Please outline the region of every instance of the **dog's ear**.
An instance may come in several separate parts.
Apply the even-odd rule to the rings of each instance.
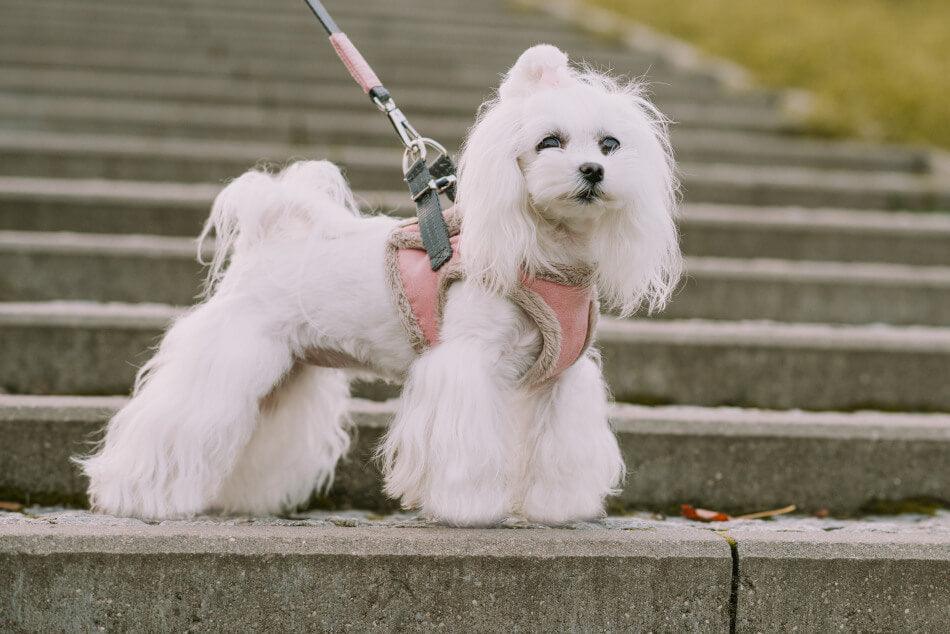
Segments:
[[[606,307],[613,308],[623,316],[628,316],[643,306],[650,312],[662,309],[676,288],[683,271],[683,262],[675,220],[679,204],[679,186],[666,117],[644,97],[640,84],[620,84],[593,71],[581,75],[580,80],[602,88],[626,103],[627,113],[622,118],[625,127],[624,134],[636,148],[636,152],[620,155],[614,167],[621,170],[624,194],[619,199],[625,203],[620,213],[604,214],[599,220],[592,237],[591,250],[598,259],[596,283]]]
[[[517,141],[521,136],[515,104],[496,100],[484,105],[464,144],[460,159],[457,203],[462,215],[461,259],[468,278],[497,292],[506,292],[519,283],[523,272],[533,260],[532,254],[536,246],[535,226],[528,214],[527,189],[518,159]]]
[[[571,79],[571,73],[568,63],[568,58],[566,54],[554,46],[546,44],[539,44],[528,49],[521,55],[515,64],[507,73],[499,89],[499,96],[503,101],[526,96],[538,90],[554,88],[562,85]]]

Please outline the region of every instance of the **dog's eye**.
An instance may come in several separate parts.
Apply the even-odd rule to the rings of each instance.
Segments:
[[[539,144],[537,145],[536,150],[540,152],[542,150],[550,148],[560,148],[562,145],[562,141],[559,137],[554,135],[550,135],[541,140]]]
[[[620,147],[620,143],[615,137],[607,136],[600,140],[599,145],[602,153],[605,155],[609,154],[616,150]]]

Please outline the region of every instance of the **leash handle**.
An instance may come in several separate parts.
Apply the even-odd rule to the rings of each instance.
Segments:
[[[329,39],[335,51],[355,81],[360,85],[364,92],[368,94],[375,88],[383,88],[381,82],[365,59],[351,42],[346,34],[342,32],[331,34]]]
[[[320,0],[305,0],[310,9],[327,32],[332,46],[339,57],[353,78],[361,87],[365,93],[369,93],[374,88],[378,87],[382,88],[382,84],[368,63],[342,30],[338,26]]]

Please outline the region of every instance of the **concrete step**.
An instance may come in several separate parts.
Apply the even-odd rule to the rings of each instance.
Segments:
[[[224,11],[208,11],[206,7],[191,7],[188,11],[130,12],[124,7],[51,6],[39,3],[25,7],[10,7],[4,12],[7,31],[2,39],[11,45],[28,46],[44,41],[72,47],[130,45],[156,50],[201,51],[219,58],[227,56],[297,56],[316,50],[322,33],[314,20],[297,6],[281,17],[272,13],[248,15],[229,7]],[[336,15],[346,30],[371,62],[397,54],[406,61],[411,58],[416,66],[428,64],[434,70],[443,57],[474,52],[487,54],[486,62],[505,57],[505,67],[528,45],[542,41],[554,43],[570,51],[573,56],[607,68],[620,64],[640,72],[677,70],[665,56],[624,45],[618,36],[593,37],[560,20],[542,14],[506,11],[507,7],[492,7],[485,11],[461,11],[436,5],[415,12],[401,6],[354,7],[355,12]],[[705,85],[717,85],[717,80],[705,74],[679,68],[681,74],[694,75]],[[23,36],[23,30],[35,34],[32,39]],[[199,39],[193,36],[195,30],[203,34]],[[453,28],[444,28],[450,20]]]
[[[301,158],[327,158],[343,166],[353,186],[358,189],[397,190],[403,186],[398,169],[400,151],[381,148],[326,146],[298,147],[259,143],[177,139],[148,139],[132,136],[79,135],[12,131],[0,131],[0,174],[12,176],[43,176],[70,178],[105,178],[134,180],[191,182],[220,181],[234,177],[263,160],[278,164]],[[685,178],[686,194],[689,201],[751,205],[786,205],[929,210],[950,208],[950,184],[935,176],[894,173],[865,173],[839,170],[684,163],[680,165]]]
[[[111,18],[93,22],[87,18],[34,11],[18,12],[7,9],[0,30],[5,44],[35,45],[39,42],[48,42],[79,49],[104,44],[134,47],[138,45],[154,50],[169,50],[177,47],[192,52],[205,52],[216,56],[257,54],[281,57],[292,51],[315,51],[322,45],[320,28],[315,21],[299,20],[295,23],[243,19],[231,12],[215,16],[213,24],[202,29],[201,22],[189,18],[182,12],[160,22],[153,21],[145,27],[140,21],[124,21]],[[579,59],[589,56],[596,58],[610,53],[645,66],[652,64],[669,68],[669,62],[656,55],[633,49],[618,41],[592,37],[555,21],[545,20],[519,25],[497,20],[494,25],[458,24],[451,30],[441,29],[430,20],[407,19],[397,15],[354,15],[345,17],[345,29],[352,41],[375,57],[389,46],[406,51],[409,41],[421,45],[419,58],[422,63],[434,63],[429,53],[436,45],[445,54],[456,55],[464,51],[485,51],[488,55],[517,54],[531,44],[540,41],[555,42]],[[276,37],[252,38],[263,32]],[[193,37],[197,30],[203,30],[201,39]]]
[[[903,265],[798,261],[767,259],[747,259],[695,257],[688,260],[688,278],[661,316],[674,319],[769,320],[783,322],[838,323],[845,324],[883,323],[912,325],[950,326],[950,267],[924,267]]]
[[[347,77],[315,84],[265,77],[251,79],[236,77],[194,77],[173,72],[149,73],[76,69],[30,69],[6,67],[0,77],[0,89],[9,94],[131,98],[145,99],[150,102],[181,101],[198,103],[312,107],[365,107],[366,97],[354,90],[352,80]],[[454,84],[450,92],[442,86],[427,87],[394,81],[387,76],[386,83],[405,112],[410,113],[430,112],[472,115],[479,103],[488,97],[497,83],[467,86]],[[732,110],[737,115],[775,109],[774,95],[761,91],[723,91],[698,93],[675,84],[653,83],[649,89],[662,106],[666,101]]]
[[[598,344],[604,354],[604,372],[618,401],[646,404],[677,404],[821,410],[950,411],[950,392],[947,388],[947,369],[950,365],[950,330],[924,327],[840,326],[746,322],[604,320],[598,330]],[[99,395],[124,393],[162,331],[180,309],[156,304],[103,304],[80,302],[0,303],[0,348],[7,352],[0,360],[0,390],[10,393]],[[395,389],[385,384],[373,383],[358,385],[357,395],[379,400],[392,397]]]
[[[760,257],[791,260],[898,263],[931,266],[950,266],[950,214],[942,213],[928,214],[901,212],[878,212],[865,210],[811,209],[788,207],[748,207],[732,205],[688,204],[681,222],[684,249],[688,253],[697,255],[742,258]]]
[[[295,60],[276,64],[271,60],[254,57],[239,58],[186,52],[179,55],[154,51],[104,47],[77,52],[71,47],[50,45],[25,48],[21,47],[0,48],[0,65],[32,69],[50,68],[108,70],[169,73],[174,72],[188,76],[206,77],[275,78],[305,82],[339,81],[348,77],[346,70],[333,55],[331,47],[322,43],[314,46],[312,51],[303,51]],[[499,75],[510,67],[514,59],[500,59],[494,64],[481,64],[471,57],[445,58],[433,63],[429,73],[409,63],[411,57],[408,51],[405,56],[396,57],[381,53],[378,57],[370,57],[374,70],[387,83],[435,87],[444,86],[447,77],[452,82],[471,87],[492,87],[498,85]],[[716,80],[708,75],[658,69],[648,77],[652,81],[671,81],[697,91],[720,92],[722,88]],[[615,66],[615,72],[640,76],[650,69],[636,63],[633,67]]]
[[[275,142],[392,145],[394,137],[388,121],[353,86],[339,86],[347,99],[328,100],[327,107],[287,107],[196,104],[187,102],[164,102],[76,97],[66,101],[58,96],[32,96],[0,94],[0,124],[7,128],[44,130],[58,132],[130,134],[238,140],[242,138]],[[921,170],[927,167],[927,152],[906,149],[790,138],[782,133],[791,130],[790,124],[777,113],[762,109],[735,112],[729,108],[700,106],[677,103],[669,106],[667,114],[676,121],[675,130],[698,131],[731,131],[773,133],[769,136],[749,134],[725,139],[707,135],[682,148],[678,152],[715,152],[717,146],[727,153],[730,142],[745,152],[759,150],[759,157],[787,157],[801,161],[838,160],[828,166],[848,165]],[[457,145],[474,120],[477,104],[459,113],[416,114],[402,106],[418,129],[442,142]]]
[[[5,21],[0,27],[0,55],[12,54],[18,46],[39,51],[38,44],[71,49],[78,55],[105,50],[142,48],[170,58],[177,54],[228,61],[267,60],[273,65],[296,64],[304,55],[328,61],[335,59],[328,43],[322,42],[316,24],[302,32],[263,27],[259,21],[225,31],[219,30],[206,39],[193,36],[200,25],[183,22],[175,25],[173,30],[152,27],[97,24],[77,28],[75,21],[56,18],[45,20],[29,16],[21,19],[5,14]],[[392,57],[430,70],[445,60],[461,61],[476,56],[487,67],[506,70],[529,45],[541,41],[553,43],[565,50],[573,60],[600,68],[617,68],[685,77],[703,86],[715,86],[715,82],[704,75],[676,68],[664,59],[616,43],[612,45],[593,38],[539,28],[527,33],[502,31],[498,34],[491,28],[459,28],[450,33],[437,31],[430,25],[395,20],[390,22],[356,22],[346,32],[370,63]],[[274,37],[259,37],[263,32]]]
[[[681,526],[638,529],[458,530],[399,519],[371,521],[337,517],[290,520],[170,522],[158,525],[73,512],[30,518],[13,514],[0,527],[0,627],[20,631],[50,631],[100,627],[111,630],[324,631],[416,631],[440,629],[473,631],[654,630],[727,631],[732,561],[728,542],[711,531]]]
[[[716,257],[889,263],[928,266],[950,266],[950,214],[908,213],[699,204],[688,204],[680,222],[685,250],[691,255]],[[220,185],[13,177],[0,177],[0,230],[27,231],[59,231],[197,236]],[[404,192],[362,192],[359,196],[370,205],[402,215],[414,213]]]
[[[950,326],[950,267],[733,259],[700,257],[689,259],[687,279],[661,317],[680,319],[701,318],[735,320],[744,319],[828,323],[878,323]],[[155,302],[189,305],[199,292],[204,271],[196,261],[194,239],[159,236],[46,232],[0,232],[0,301],[92,300],[102,302]]]
[[[682,502],[738,514],[795,504],[801,512],[827,511],[839,517],[886,506],[900,506],[906,499],[945,499],[950,488],[950,472],[932,467],[950,461],[950,415],[928,414],[844,413],[616,405],[611,416],[629,472],[622,490],[608,505],[614,510],[641,509],[677,513]],[[69,457],[88,453],[90,439],[98,437],[110,417],[125,401],[123,397],[0,396],[0,433],[5,440],[0,449],[0,499],[34,504],[86,506],[86,481]],[[350,459],[340,464],[330,493],[313,500],[318,508],[359,508],[382,512],[396,511],[399,505],[382,494],[382,478],[373,453],[394,412],[395,402],[380,403],[356,399],[350,410],[356,427]],[[741,456],[742,470],[735,469],[736,459]]]
[[[123,3],[107,5],[69,2],[36,0],[26,5],[5,0],[4,12],[15,18],[44,20],[69,19],[75,24],[138,26],[146,30],[154,24],[165,25],[187,23],[197,24],[214,34],[239,26],[247,28],[256,24],[263,29],[310,33],[318,40],[323,34],[318,24],[306,8],[283,0],[283,10],[271,11],[271,3],[264,12],[259,7],[208,6],[197,4],[182,7],[173,5],[128,6]],[[434,33],[449,31],[447,23],[458,29],[475,28],[536,32],[540,29],[552,29],[558,32],[577,32],[575,27],[540,13],[510,10],[508,4],[495,2],[487,4],[453,4],[431,3],[423,5],[357,2],[327,2],[328,6],[339,23],[348,31],[363,21],[373,20],[384,27],[387,22],[426,24]]]
[[[96,178],[165,181],[190,183],[223,181],[234,178],[255,165],[282,164],[295,159],[317,156],[331,160],[342,166],[354,187],[361,189],[398,189],[405,186],[400,169],[401,153],[394,145],[393,149],[346,146],[296,147],[279,144],[156,138],[152,139],[136,136],[70,135],[2,130],[0,134],[0,174],[31,177],[37,175],[72,178]]]
[[[787,167],[756,167],[722,164],[680,164],[684,179],[686,199],[695,202],[758,206],[832,207],[883,210],[935,210],[950,209],[950,185],[945,178],[935,175],[912,175],[896,173],[863,173],[845,171]]]
[[[497,529],[452,530],[413,517],[315,513],[284,519],[205,519],[156,523],[56,509],[29,509],[30,515],[7,513],[0,522],[0,611],[5,629],[36,631],[68,630],[77,626],[108,629],[322,630],[389,631],[443,629],[542,631],[931,631],[950,616],[950,532],[946,518],[851,522],[787,518],[774,522],[740,521],[706,526],[634,516],[552,530],[512,521]]]
[[[247,140],[294,145],[319,144],[367,145],[392,148],[396,141],[389,122],[365,101],[359,91],[342,89],[355,99],[342,100],[325,110],[312,107],[226,106],[181,102],[156,104],[140,100],[98,99],[0,95],[0,128],[16,131],[35,130],[50,133],[133,135],[236,141]],[[788,127],[780,116],[760,109],[754,116],[727,108],[671,104],[669,114],[677,121],[672,138],[678,159],[688,162],[720,162],[757,165],[783,165],[843,169],[924,172],[930,167],[927,151],[859,143],[797,138],[780,133]],[[473,119],[471,112],[413,115],[413,124],[425,134],[457,148]]]
[[[219,74],[230,68],[253,64],[253,68],[263,68],[264,64],[299,76],[312,76],[311,65],[340,64],[328,43],[322,42],[314,34],[296,41],[283,39],[283,33],[275,30],[272,38],[256,40],[265,44],[244,44],[254,33],[237,33],[212,43],[197,41],[193,35],[182,35],[183,41],[139,42],[139,49],[149,53],[135,58],[146,67],[165,68],[178,57],[199,63],[206,70],[213,70],[217,64]],[[506,71],[530,44],[551,39],[541,34],[537,37],[489,45],[485,41],[433,42],[426,28],[413,33],[392,33],[377,41],[377,28],[364,31],[362,37],[357,33],[350,34],[364,56],[377,68],[384,69],[398,63],[405,66],[415,64],[417,74],[436,72],[441,65],[452,67],[475,67],[471,60],[479,59],[478,67],[498,74]],[[31,28],[32,21],[20,25],[12,24],[0,29],[0,59],[10,63],[20,63],[28,59],[21,53],[28,51],[37,53],[33,60],[43,59],[56,65],[57,56],[47,55],[44,51],[58,52],[63,62],[69,58],[61,53],[71,51],[74,58],[97,60],[128,50],[136,50],[133,36],[142,29],[125,31],[126,37],[112,38],[112,27],[84,35],[81,39],[75,36],[51,37],[47,42],[22,36],[23,30]],[[630,49],[564,44],[551,40],[563,48],[577,64],[590,64],[596,68],[612,68],[621,73],[638,75],[648,73],[653,76],[685,83],[698,89],[717,90],[721,86],[708,75],[672,67],[653,56],[644,55]],[[491,37],[478,31],[469,33],[470,39]],[[21,35],[10,37],[5,35],[11,31]]]

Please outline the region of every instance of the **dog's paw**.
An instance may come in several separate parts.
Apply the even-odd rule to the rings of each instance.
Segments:
[[[491,527],[499,524],[509,516],[509,504],[503,491],[494,491],[468,486],[464,482],[453,486],[434,487],[429,491],[422,508],[422,514],[430,519],[453,526],[462,527]]]
[[[557,526],[579,522],[604,518],[603,497],[599,494],[584,493],[577,491],[568,491],[556,490],[546,483],[534,483],[526,492],[520,508],[521,515],[529,521],[550,526]]]

